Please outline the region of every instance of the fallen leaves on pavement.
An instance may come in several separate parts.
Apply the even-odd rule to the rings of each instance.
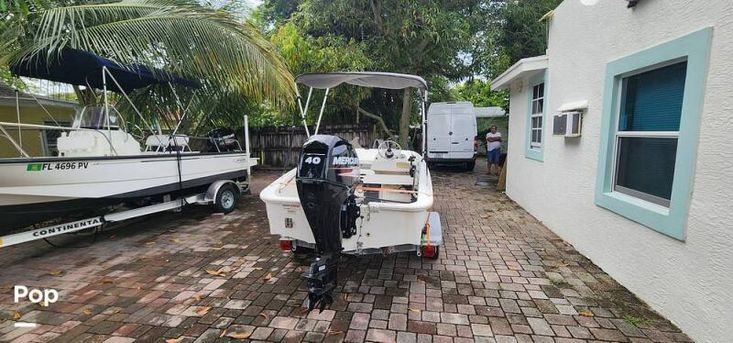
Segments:
[[[239,332],[235,331],[231,332],[227,332],[227,330],[226,330],[221,334],[224,336],[235,339],[240,340],[248,339],[252,334],[252,332]]]
[[[578,311],[578,313],[580,316],[589,317],[594,317],[594,315],[591,311],[585,310],[580,310],[582,311]]]
[[[335,330],[333,330],[329,329],[326,335],[329,336],[338,335],[343,333],[343,331]]]
[[[226,266],[217,270],[209,269],[204,270],[209,274],[209,275],[223,277],[227,275],[227,273],[231,272],[232,270],[233,269],[227,266]]]
[[[205,307],[203,307],[198,309],[195,313],[202,316],[207,314],[210,311],[211,307],[209,306]]]

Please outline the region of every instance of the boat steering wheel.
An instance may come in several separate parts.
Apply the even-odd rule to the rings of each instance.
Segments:
[[[391,140],[383,140],[377,148],[379,156],[385,159],[392,159],[401,154],[402,147],[396,142]]]

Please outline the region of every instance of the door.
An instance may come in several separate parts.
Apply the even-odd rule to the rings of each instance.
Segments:
[[[448,113],[429,113],[428,118],[427,132],[428,134],[427,141],[428,156],[431,158],[447,158],[451,150],[451,136],[452,132],[451,121],[451,115]]]
[[[454,114],[451,127],[452,129],[450,137],[451,141],[451,158],[463,159],[472,158],[474,151],[474,139],[476,135],[476,120],[473,113],[461,111]]]

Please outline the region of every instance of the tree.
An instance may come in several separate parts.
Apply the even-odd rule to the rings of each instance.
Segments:
[[[520,59],[544,54],[547,47],[547,23],[540,20],[543,16],[560,4],[563,0],[483,0],[480,4],[468,9],[468,20],[471,26],[471,31],[476,33],[472,38],[470,53],[471,69],[473,73],[491,79],[498,75]]]
[[[467,75],[459,52],[465,48],[469,32],[463,11],[469,0],[456,1],[440,0],[401,0],[395,1],[373,0],[368,1],[354,0],[303,0],[294,12],[289,13],[289,20],[303,31],[304,35],[315,38],[339,36],[348,41],[356,42],[366,56],[374,63],[370,66],[377,70],[416,74],[428,79],[439,77],[455,81]],[[414,90],[406,90],[400,93],[382,90],[374,90],[369,98],[362,99],[365,105],[373,105],[368,112],[381,113],[388,123],[397,125],[400,143],[407,143],[409,126],[414,112]],[[269,0],[262,5],[266,8],[278,8],[279,0]],[[399,119],[397,123],[389,121],[398,114]],[[284,19],[272,20],[273,26]]]
[[[287,23],[277,28],[270,39],[280,53],[289,69],[296,74],[349,70],[358,71],[369,69],[374,62],[364,53],[364,47],[356,41],[333,35],[326,35],[316,38],[307,36],[297,27],[292,23]],[[326,118],[339,121],[342,114],[346,112],[353,112],[350,99],[363,99],[368,93],[354,87],[339,87],[328,92],[331,105],[327,107]],[[314,91],[314,95],[311,101],[311,109],[318,107],[316,101],[324,95],[325,91]],[[301,94],[305,98],[307,94]]]
[[[281,107],[290,107],[293,103],[293,77],[272,46],[251,23],[240,19],[231,13],[228,4],[218,9],[190,0],[153,0],[85,1],[69,4],[52,1],[30,1],[10,0],[10,9],[15,11],[5,16],[0,28],[0,64],[5,66],[43,53],[52,58],[63,48],[68,47],[92,52],[124,64],[140,64],[158,68],[200,81],[202,86],[199,92],[205,94],[204,98],[225,100],[242,99],[255,103],[265,102]],[[162,91],[156,94],[169,103],[175,100],[169,93]],[[198,113],[210,114],[209,108],[197,108]],[[157,99],[150,107],[157,107],[163,100]]]
[[[472,79],[455,86],[451,91],[453,98],[457,100],[467,101],[472,102],[474,106],[481,107],[501,107],[508,111],[508,94],[504,91],[492,91],[489,82],[484,81],[477,79]]]

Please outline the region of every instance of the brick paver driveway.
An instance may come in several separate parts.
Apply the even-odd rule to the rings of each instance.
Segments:
[[[652,312],[617,283],[502,194],[475,184],[485,171],[478,165],[475,174],[435,170],[433,180],[436,192],[435,209],[442,214],[445,244],[437,261],[424,261],[413,254],[342,258],[336,301],[328,311],[306,313],[302,307],[306,293],[301,271],[311,260],[279,252],[276,237],[269,236],[264,206],[255,195],[243,198],[237,211],[227,216],[213,215],[205,208],[192,208],[184,213],[160,215],[105,232],[94,243],[87,237],[72,236],[64,239],[65,248],[53,248],[40,241],[0,250],[0,319],[0,341],[109,342],[155,341],[182,342],[225,341],[248,337],[252,340],[334,342],[342,341],[455,342],[486,341],[490,342],[689,341],[678,329]],[[60,301],[45,307],[24,301],[14,305],[11,288],[17,284],[32,287],[51,287],[61,290]],[[259,172],[254,187],[256,192],[276,177],[277,173]],[[34,328],[15,328],[13,319],[40,324]]]

